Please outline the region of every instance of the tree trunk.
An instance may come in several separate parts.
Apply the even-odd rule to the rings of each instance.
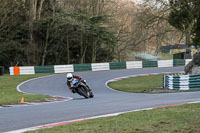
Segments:
[[[37,0],[32,0],[33,1],[32,8],[33,8],[33,18],[35,20],[37,15]],[[30,0],[31,1],[31,0]],[[30,3],[31,3],[31,2]]]
[[[80,62],[81,64],[84,63],[85,55],[86,55],[87,45],[86,45],[81,56]]]
[[[96,52],[97,52],[96,48],[96,44],[97,42],[96,41],[94,42],[93,43],[92,56],[92,63],[95,63],[96,61]]]
[[[69,41],[68,32],[67,34],[67,41],[66,45],[67,55],[67,64],[70,64],[70,54],[69,45]]]
[[[36,49],[36,45],[34,41],[33,28],[33,21],[35,20],[36,16],[36,12],[37,0],[30,0],[30,7],[29,22],[29,39],[28,54],[28,65],[36,65],[36,55],[35,57],[36,51],[35,51]]]
[[[46,34],[46,38],[45,43],[44,50],[42,58],[42,66],[44,66],[45,62],[46,55],[47,51],[48,42],[49,36],[49,30],[47,28]]]
[[[40,19],[42,9],[43,5],[43,4],[45,0],[41,0],[40,3],[40,5],[38,11],[38,19]]]
[[[144,53],[146,53],[147,42],[148,34],[148,30],[149,29],[145,28],[144,39]]]
[[[190,30],[189,26],[190,25],[186,26],[185,31],[186,42],[185,43],[187,48],[189,48],[190,42],[190,33],[189,28]]]
[[[80,50],[81,54],[80,61],[79,61],[81,64],[85,62],[85,57],[88,45],[87,47],[87,39],[84,39],[83,34],[82,32],[81,34],[81,47],[80,45],[81,49],[81,52]]]
[[[121,62],[121,52],[118,52],[118,62]]]
[[[154,53],[154,56],[157,56],[159,51],[159,47],[161,46],[161,38],[159,36],[157,37],[156,38],[157,45]]]

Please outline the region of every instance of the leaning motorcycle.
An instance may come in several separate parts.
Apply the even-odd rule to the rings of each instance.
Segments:
[[[75,90],[75,93],[76,91],[79,95],[84,97],[85,98],[92,98],[94,96],[92,92],[89,92],[89,90],[87,86],[78,79],[73,79],[71,84],[71,88]]]

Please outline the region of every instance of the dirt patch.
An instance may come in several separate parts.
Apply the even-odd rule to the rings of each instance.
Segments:
[[[53,98],[49,98],[45,99],[45,102],[53,102],[60,101],[69,100],[69,98],[63,97],[51,97]]]

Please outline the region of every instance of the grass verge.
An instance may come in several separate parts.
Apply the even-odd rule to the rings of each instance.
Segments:
[[[141,76],[130,78],[123,79],[118,81],[111,82],[107,85],[110,87],[117,90],[122,91],[136,93],[165,93],[180,92],[195,91],[199,91],[197,90],[171,90],[164,88],[163,87],[163,75],[165,74],[160,74],[156,75],[151,75]]]
[[[64,133],[62,132],[69,133],[178,133],[196,133],[200,132],[200,104],[187,104],[182,106],[161,108],[152,110],[135,112],[128,113],[113,117],[105,118],[101,118],[90,120],[85,121],[77,123],[67,124],[69,125],[60,126],[52,128],[48,128],[29,132],[30,133]]]
[[[159,56],[161,60],[173,60],[173,54],[165,53],[160,53],[162,52],[158,53],[157,57],[158,56]]]
[[[47,75],[48,74],[38,74],[36,75],[24,75],[14,76],[6,75],[0,76],[0,106],[3,105],[13,104],[18,103],[20,102],[22,97],[24,97],[25,101],[26,102],[41,101],[45,101],[45,98],[50,98],[50,96],[40,95],[33,95],[21,93],[16,90],[17,85],[24,81],[34,78],[35,78]]]
[[[121,91],[137,93],[154,93],[161,89],[163,84],[163,74],[159,74],[157,75],[141,76],[130,78],[128,78],[113,82],[111,82],[107,85],[112,88]]]

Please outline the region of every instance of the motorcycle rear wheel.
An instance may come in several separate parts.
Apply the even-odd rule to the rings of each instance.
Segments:
[[[89,98],[88,91],[82,86],[81,86],[76,90],[78,94],[86,98]]]

